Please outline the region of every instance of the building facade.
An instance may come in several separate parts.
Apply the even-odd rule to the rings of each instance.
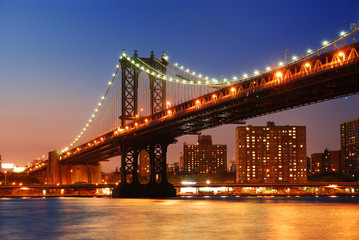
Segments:
[[[227,145],[212,145],[212,140],[211,136],[207,135],[198,135],[198,144],[184,144],[183,160],[184,164],[184,172],[189,173],[219,173],[227,171]]]
[[[150,158],[148,152],[143,150],[143,151],[140,152],[139,157],[139,175],[148,179],[150,178]]]
[[[306,126],[275,126],[274,122],[267,122],[267,126],[252,126],[250,125],[236,128],[236,160],[237,164],[236,175],[236,179],[237,183],[259,182],[278,183],[283,182],[294,183],[307,181],[307,167],[306,144]]]
[[[335,151],[331,151],[327,149],[325,149],[324,153],[315,153],[311,155],[312,163],[311,169],[313,174],[318,174],[334,172],[340,172],[341,158],[341,151],[339,150]]]
[[[359,117],[352,120],[341,123],[341,143],[342,157],[341,172],[351,176],[355,179],[359,180]]]

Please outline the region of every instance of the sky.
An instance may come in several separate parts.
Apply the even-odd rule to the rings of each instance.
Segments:
[[[308,0],[294,1],[277,0],[269,1],[192,0],[116,1],[24,0],[0,0],[0,153],[4,162],[9,162],[21,166],[54,150],[59,150],[71,143],[88,119],[99,99],[105,92],[121,51],[125,48],[130,54],[136,49],[141,57],[149,56],[152,49],[159,56],[164,50],[173,62],[178,62],[189,68],[216,78],[238,76],[284,61],[284,49],[288,49],[288,56],[304,54],[308,48],[314,49],[319,47],[322,41],[336,39],[341,31],[349,31],[350,23],[359,21],[359,1],[312,1]],[[278,125],[295,125],[307,127],[307,155],[317,152],[323,152],[325,148],[337,151],[340,147],[340,123],[359,116],[359,94],[329,101],[248,120],[246,124],[261,126],[272,120]],[[214,144],[228,144],[228,161],[235,158],[235,125],[227,125],[202,132],[211,135]],[[197,142],[197,136],[185,136],[177,139],[177,143],[168,148],[168,162],[177,162],[185,141],[189,144]],[[117,158],[103,164],[103,171],[109,172],[121,164]]]

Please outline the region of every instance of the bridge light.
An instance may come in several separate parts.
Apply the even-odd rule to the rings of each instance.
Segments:
[[[200,104],[200,100],[196,100],[195,102],[198,107]]]
[[[235,76],[234,75],[233,80],[237,80],[237,77]]]
[[[205,79],[208,80],[208,76],[206,76]]]
[[[270,67],[266,67],[266,70],[269,71],[272,69]]]
[[[167,111],[168,115],[172,115],[172,111],[170,110]]]
[[[294,59],[294,61],[298,59],[297,56],[293,56],[292,59],[293,61]]]
[[[281,77],[282,75],[282,73],[281,72],[277,72],[276,75],[277,77]]]
[[[136,128],[138,124],[139,123],[135,123]]]
[[[338,56],[343,57],[344,55],[344,53],[343,52],[339,52],[338,55]]]
[[[309,48],[307,51],[308,54],[312,52],[311,48],[310,50]]]
[[[127,130],[130,128],[127,126],[124,128]]]
[[[179,68],[183,70],[184,67],[182,66]]]
[[[191,69],[186,69],[186,72],[189,72],[190,70]]]
[[[121,66],[117,65],[116,64],[116,68],[119,68]]]
[[[114,73],[112,75],[114,78],[116,74]]]
[[[135,114],[135,118],[139,118],[139,117],[138,113],[136,116]]]
[[[98,112],[98,109],[95,109],[95,112]]]
[[[110,81],[107,83],[110,85],[113,83]]]
[[[247,74],[243,74],[243,77],[246,78],[249,76]]]
[[[310,65],[311,64],[307,63],[306,62],[305,67],[309,68],[307,67],[310,67]]]
[[[149,122],[148,121],[148,119],[145,119],[145,123]]]
[[[176,66],[178,66],[178,63],[173,64]]]
[[[323,47],[324,46],[328,45],[329,42],[325,40],[325,41],[322,42]]]
[[[198,84],[202,84],[202,82],[200,81],[198,81]]]
[[[86,127],[90,126],[88,125],[90,124],[86,124]]]
[[[102,96],[101,99],[104,100],[105,98],[105,96]]]
[[[87,128],[83,128],[83,131],[87,130],[85,129]]]
[[[214,93],[212,96],[213,99],[216,99],[217,97]]]
[[[256,75],[260,74],[259,73],[259,71],[255,70],[254,73]]]
[[[237,90],[233,87],[230,89],[232,93],[233,93]]]
[[[98,103],[99,106],[101,106],[101,103]]]
[[[278,62],[280,63],[277,65],[282,66],[285,64],[283,62]]]
[[[347,33],[345,31],[341,31],[340,34],[340,36],[343,36]]]

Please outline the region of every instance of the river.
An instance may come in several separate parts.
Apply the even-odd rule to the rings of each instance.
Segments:
[[[334,198],[326,197],[260,197],[223,198],[219,197],[203,198],[205,197],[191,198],[186,197],[170,199],[127,199],[91,198],[0,198],[0,239],[152,239],[277,239],[359,239],[359,198],[341,197]]]

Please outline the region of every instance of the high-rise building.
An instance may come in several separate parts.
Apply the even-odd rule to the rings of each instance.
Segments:
[[[179,159],[179,172],[183,172],[184,170],[184,158],[182,152],[180,152]]]
[[[198,135],[198,144],[184,144],[184,152],[183,156],[184,162],[184,172],[191,173],[218,173],[227,171],[227,145],[212,145],[212,140],[211,136],[207,135]]]
[[[342,172],[351,176],[358,180],[359,178],[359,117],[352,120],[341,123],[341,142],[342,158],[343,156],[341,167],[341,172]]]
[[[312,164],[311,168],[313,174],[317,174],[334,172],[338,172],[340,171],[341,153],[340,151],[330,151],[327,149],[325,149],[324,153],[315,153],[311,155],[312,160]]]
[[[237,166],[236,177],[237,183],[256,182],[266,182],[270,183],[277,182],[287,182],[291,183],[300,182],[306,182],[307,178],[306,134],[306,126],[275,126],[274,122],[267,122],[267,126],[252,126],[250,125],[236,128],[236,158]]]
[[[140,158],[139,165],[139,174],[140,176],[150,178],[150,159],[149,155],[147,151],[141,151],[139,155],[139,160]]]

